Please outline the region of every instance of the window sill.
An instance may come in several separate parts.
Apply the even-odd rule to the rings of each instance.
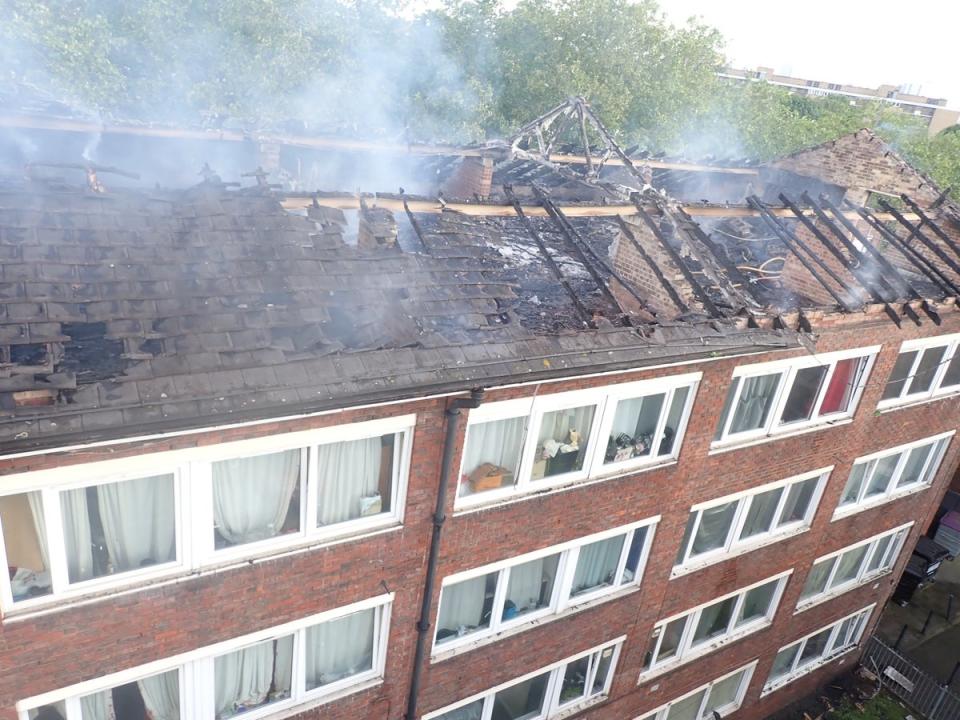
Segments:
[[[609,697],[609,693],[602,693],[598,695],[584,700],[569,707],[560,709],[558,712],[550,716],[550,720],[561,720],[565,718],[571,717],[587,709],[605,702]]]
[[[100,602],[104,600],[182,583],[231,570],[338,545],[396,532],[402,529],[402,524],[396,522],[387,527],[328,538],[300,538],[298,543],[268,550],[264,548],[260,552],[191,570],[178,567],[147,578],[141,577],[125,579],[109,585],[80,593],[39,598],[30,601],[28,606],[23,604],[4,610],[0,624],[14,623]]]
[[[278,703],[276,707],[265,709],[263,715],[255,715],[256,720],[278,720],[291,717],[315,708],[341,699],[353,694],[377,687],[383,684],[383,677],[379,676],[317,697],[289,703]],[[235,716],[235,720],[253,715],[254,711]]]
[[[719,556],[711,557],[701,561],[693,560],[674,567],[670,575],[671,580],[687,575],[728,560],[780,542],[808,531],[810,527],[805,525],[775,535],[760,541],[752,542],[733,549]]]
[[[803,672],[796,672],[777,680],[774,684],[764,687],[761,692],[760,697],[762,698],[776,691],[802,677],[818,670],[837,660],[839,665],[845,662],[845,656],[859,647],[859,643],[848,648],[825,659],[804,667]]]
[[[466,504],[455,505],[453,516],[457,517],[480,511],[503,507],[531,499],[591,486],[596,484],[625,478],[646,472],[673,466],[678,463],[677,458],[671,457],[655,464],[648,465],[604,475],[600,475],[584,479],[571,480],[553,485],[543,485],[507,495],[501,495],[491,498],[487,501],[477,501]]]
[[[849,424],[853,422],[853,417],[847,417],[842,419],[820,423],[806,427],[783,431],[776,431],[764,436],[741,440],[714,441],[707,455],[717,455],[738,449],[750,447],[782,439],[803,435]]]
[[[878,404],[876,412],[881,415],[903,409],[925,405],[934,402],[942,400],[955,398],[960,396],[960,388],[953,387],[949,391],[936,393],[924,397],[910,398],[885,403],[882,401]]]
[[[603,596],[594,598],[566,608],[557,613],[548,615],[504,629],[493,634],[475,638],[431,654],[430,660],[431,664],[436,664],[519,634],[532,628],[566,618],[588,609],[629,596],[639,591],[640,586],[635,584]]]
[[[690,651],[684,657],[641,672],[636,685],[641,685],[653,679],[671,672],[678,668],[724,647],[771,626],[773,620],[767,620],[760,624],[754,625],[719,640]]]
[[[862,503],[849,507],[838,507],[831,518],[831,522],[835,522],[871,509],[879,507],[898,500],[923,491],[928,489],[932,486],[928,483],[902,490]]]
[[[793,614],[795,616],[843,595],[847,593],[870,584],[892,574],[892,568],[880,573],[871,575],[860,581],[854,584],[819,595],[809,600],[803,601],[798,604]]]

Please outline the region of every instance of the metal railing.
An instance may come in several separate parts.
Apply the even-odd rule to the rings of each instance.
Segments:
[[[958,720],[960,716],[960,696],[908,659],[875,637],[868,638],[862,660],[864,666],[879,677],[883,686],[927,720]]]

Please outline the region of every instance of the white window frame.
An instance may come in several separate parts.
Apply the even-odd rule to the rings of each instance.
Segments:
[[[914,359],[900,393],[897,397],[878,401],[878,410],[892,409],[939,398],[960,392],[960,384],[942,386],[948,368],[960,347],[960,333],[904,341],[899,348],[898,357],[904,353],[917,351],[917,355]],[[917,392],[908,392],[912,384],[924,351],[944,346],[946,350],[928,390]]]
[[[464,448],[460,461],[455,509],[464,510],[487,505],[515,497],[598,478],[608,478],[676,462],[680,451],[702,373],[696,372],[622,384],[488,403],[469,411]],[[526,428],[514,485],[478,493],[461,495],[460,480],[464,473],[465,450],[469,439],[470,427],[477,424],[526,417]],[[583,466],[580,470],[532,480],[532,467],[535,461],[539,434],[544,415],[548,412],[593,405],[594,414],[591,430],[587,437]],[[604,464],[607,437],[613,424],[618,401],[661,393],[666,393],[653,442],[651,454],[616,463]],[[663,430],[675,392],[680,387],[688,387],[688,394],[674,438],[672,453],[661,456],[656,455],[663,436]]]
[[[394,417],[207,446],[31,472],[4,477],[0,497],[40,491],[47,536],[49,570],[54,588],[51,593],[14,602],[9,578],[0,579],[0,608],[5,616],[55,604],[98,592],[112,590],[265,556],[293,548],[330,542],[339,538],[364,535],[403,524],[416,415]],[[70,584],[67,580],[67,567],[59,495],[62,491],[106,483],[167,474],[174,474],[177,561]],[[300,529],[271,539],[214,550],[214,529],[212,462],[303,448],[301,463]],[[394,485],[390,511],[325,527],[316,527],[317,481],[317,446],[390,434],[402,436],[401,453],[394,453]],[[0,562],[6,564],[7,560],[0,526]]]
[[[624,635],[567,658],[524,675],[436,710],[424,714],[421,720],[435,720],[450,712],[483,699],[484,705],[481,715],[481,720],[490,720],[493,710],[493,699],[497,693],[546,673],[551,672],[545,692],[544,711],[526,720],[548,720],[569,715],[602,702],[607,699],[617,667],[622,646],[626,636]],[[611,648],[613,653],[603,690],[578,702],[561,704],[559,699],[564,672],[568,664],[584,657],[603,652]]]
[[[179,671],[181,720],[214,720],[214,661],[216,657],[258,643],[293,635],[293,673],[291,697],[242,713],[244,720],[259,718],[290,709],[304,710],[311,706],[329,702],[381,683],[384,677],[394,592],[382,595],[171,657],[21,700],[15,706],[20,720],[29,720],[29,710],[63,701],[67,709],[67,720],[80,720],[80,697],[174,670]],[[309,691],[305,689],[305,641],[307,628],[369,609],[375,609],[374,647],[372,669]]]
[[[797,357],[784,360],[736,367],[730,381],[739,380],[730,402],[727,416],[722,419],[723,425],[719,438],[712,441],[711,449],[733,446],[831,424],[852,418],[855,413],[874,364],[880,345]],[[752,377],[768,375],[780,372],[769,414],[763,427],[734,433],[730,429],[746,380]],[[810,420],[778,424],[798,371],[808,368],[823,365],[830,366],[812,407]],[[866,362],[858,384],[851,395],[849,406],[846,411],[819,416],[819,411],[839,360],[866,356]]]
[[[869,623],[876,603],[847,615],[806,635],[798,640],[781,647],[774,656],[795,645],[800,646],[792,664],[792,670],[774,681],[768,677],[761,692],[762,697],[820,668],[856,648],[859,644]],[[813,637],[828,629],[832,630],[826,645],[826,652],[817,659],[800,666],[798,664],[803,652],[803,644]],[[833,647],[838,639],[839,630],[845,621],[860,616],[864,616],[862,622],[856,630],[854,639],[844,645]]]
[[[910,522],[818,558],[812,563],[808,578],[815,565],[835,559],[823,591],[805,598],[798,599],[797,612],[805,610],[870,582],[891,572],[901,554],[910,530],[915,523]],[[854,578],[836,586],[832,586],[838,570],[840,556],[864,546],[868,546],[867,551]],[[880,542],[886,538],[890,538],[891,542],[883,551],[884,556],[876,569],[868,572],[867,570],[880,546]]]
[[[659,515],[654,517],[487,565],[447,576],[442,581],[437,610],[431,658],[435,661],[454,655],[457,651],[488,643],[491,638],[497,639],[512,630],[522,631],[543,621],[551,620],[611,596],[617,596],[638,587],[642,580],[659,519]],[[461,582],[492,574],[499,573],[494,596],[489,627],[443,642],[437,642],[436,631],[439,627],[440,610],[443,606],[443,589]],[[550,601],[547,607],[507,620],[501,618],[509,580],[510,568],[556,554],[560,555]],[[581,548],[592,543],[616,537],[627,534],[617,567],[616,580],[612,585],[576,596],[571,596],[572,585]],[[646,531],[633,580],[623,583],[622,579],[634,533],[638,528]]]
[[[771,625],[781,602],[788,580],[793,571],[791,569],[735,591],[712,599],[695,607],[663,619],[656,623],[649,639],[650,665],[641,671],[638,684],[712,652],[719,648]],[[693,647],[693,638],[703,610],[708,607],[733,597],[737,598],[731,613],[727,632]],[[765,616],[736,627],[736,622],[748,592],[774,581],[778,583]],[[675,654],[667,660],[657,661],[667,624],[685,617],[684,628]]]
[[[884,492],[868,498],[866,492],[873,474],[876,470],[876,463],[869,473],[865,473],[856,501],[838,505],[833,514],[833,521],[879,506],[930,487],[936,477],[956,430],[949,431],[859,457],[854,460],[840,496],[841,502],[854,467],[900,453],[900,457]],[[920,480],[904,487],[897,487],[911,450],[916,447],[946,440],[939,447],[929,454],[926,462],[920,474]]]
[[[696,520],[683,551],[683,561],[675,565],[671,574],[671,579],[782,540],[808,530],[817,511],[834,465],[818,469],[691,506],[690,515],[696,514]],[[738,502],[734,515],[723,546],[692,557],[690,553],[702,518],[702,511],[731,503]],[[753,498],[778,488],[784,488],[774,514],[773,529],[742,540],[739,538],[747,518]],[[790,486],[820,477],[803,519],[776,528],[784,510]]]
[[[716,685],[727,679],[740,673],[744,673],[734,701],[727,705],[717,709],[723,717],[727,717],[731,713],[736,712],[742,705],[759,660],[754,661],[731,672],[726,673],[710,682],[700,686],[689,692],[668,702],[653,710],[639,716],[634,720],[668,720],[670,709],[678,703],[705,690],[705,694],[696,718],[704,717],[704,710],[708,706],[711,692]]]

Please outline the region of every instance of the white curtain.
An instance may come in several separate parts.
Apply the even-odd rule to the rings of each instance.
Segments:
[[[306,686],[308,690],[372,669],[375,621],[375,609],[370,609],[309,628],[306,634]]]
[[[691,556],[724,546],[731,526],[737,501],[719,506],[702,510],[699,527],[691,550]]]
[[[27,497],[31,512],[40,552],[43,563],[44,569],[49,569],[47,537],[43,509],[42,497],[40,492],[29,492]]]
[[[577,408],[567,409],[545,413],[539,435],[539,443],[541,447],[547,440],[552,439],[561,444],[569,443],[569,431],[576,430],[579,434],[579,440],[581,444],[586,443],[590,432],[594,410],[594,406],[586,406]]]
[[[781,377],[780,373],[747,378],[744,383],[730,428],[730,434],[759,428],[763,426],[778,383]]]
[[[115,571],[129,571],[145,565],[161,564],[175,559],[175,516],[173,478],[170,474],[102,485],[97,487],[98,505],[106,545]]]
[[[106,690],[83,697],[80,699],[82,720],[114,720],[115,715],[113,706],[111,690]]]
[[[664,398],[663,394],[648,396],[623,400],[618,403],[611,432],[615,435],[624,433],[633,438],[641,434],[653,435],[662,410]]]
[[[481,624],[483,609],[485,598],[487,576],[482,576],[444,587],[441,595],[437,630],[458,631],[460,627],[475,627]]]
[[[165,673],[142,679],[137,684],[151,720],[179,720],[180,714],[179,674],[176,669]]]
[[[481,423],[469,426],[464,453],[463,472],[468,475],[481,464],[488,463],[516,472],[525,435],[526,416]]]
[[[259,456],[218,462],[213,463],[214,505],[215,520],[220,534],[231,544],[241,544],[273,537],[280,533],[289,509],[291,498],[299,482],[301,451],[296,449]]]
[[[69,581],[76,582],[93,578],[93,564],[92,541],[86,492],[85,487],[61,493],[61,508],[66,549]]]
[[[320,445],[318,449],[318,524],[329,525],[360,517],[362,500],[366,498],[372,498],[378,494],[381,465],[382,442],[380,437]]]
[[[274,641],[265,642],[215,658],[215,702],[217,718],[229,717],[239,711],[241,706],[247,709],[264,704],[275,680],[275,658],[280,670],[276,685],[276,689],[289,691],[289,667],[292,656],[292,635],[277,640],[275,652]]]
[[[525,563],[511,568],[507,592],[507,599],[513,602],[517,610],[523,612],[532,610],[540,606],[540,597],[544,579],[552,576],[552,572],[555,565],[556,556],[550,556]]]
[[[623,548],[624,536],[620,536],[590,544],[580,549],[572,587],[573,594],[588,591],[602,585],[612,585],[615,581],[614,575],[616,571]]]

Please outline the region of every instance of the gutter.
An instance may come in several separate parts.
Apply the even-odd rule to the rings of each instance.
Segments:
[[[459,426],[460,409],[474,409],[480,406],[484,397],[484,389],[472,389],[470,398],[458,398],[453,400],[445,411],[446,430],[443,449],[436,507],[433,517],[433,526],[419,620],[417,624],[417,639],[406,712],[404,717],[408,720],[415,720],[417,713],[417,706],[427,643],[429,642],[430,620],[432,609],[432,596],[435,584],[442,529],[446,519],[445,512],[450,473],[452,469],[453,453]]]

